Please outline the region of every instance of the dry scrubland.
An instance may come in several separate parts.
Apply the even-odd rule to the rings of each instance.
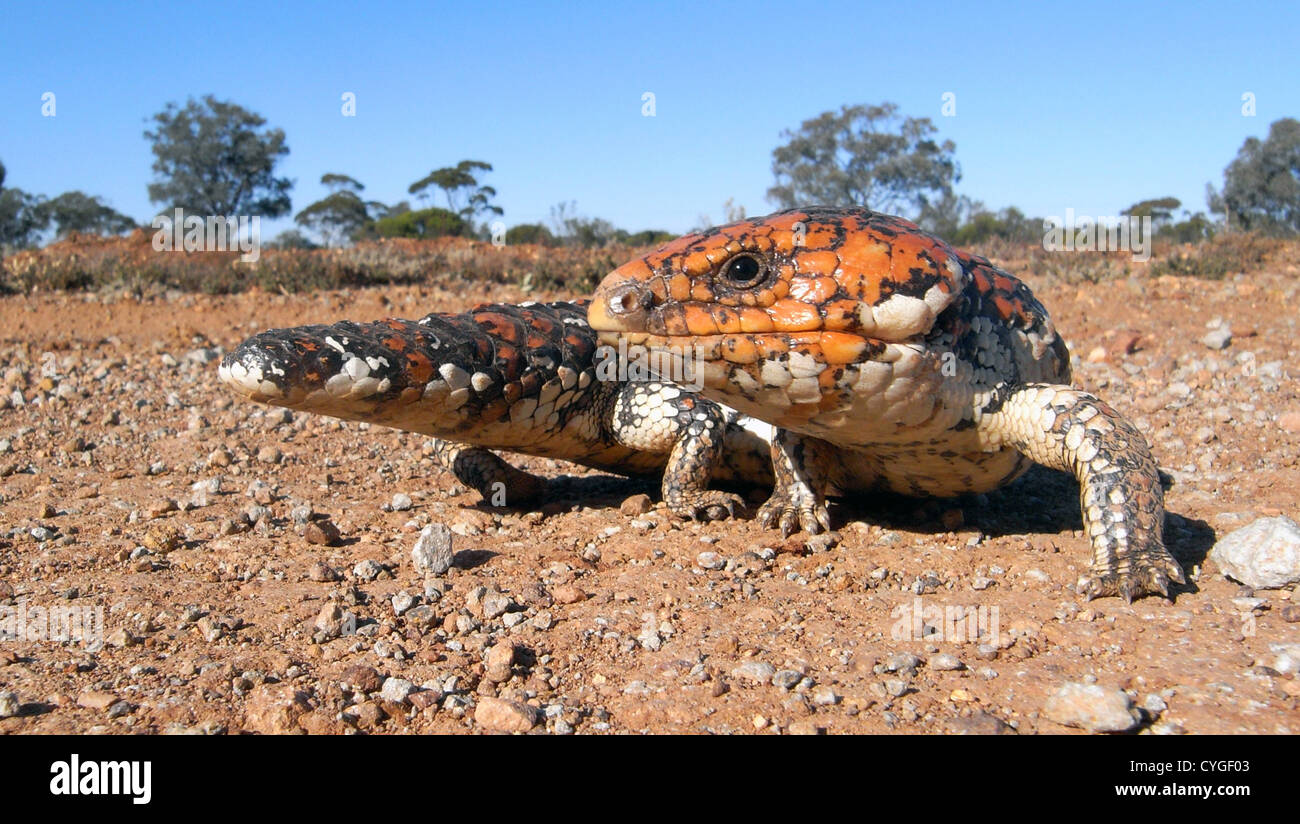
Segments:
[[[934,502],[882,496],[832,506],[839,542],[780,538],[746,520],[709,524],[676,523],[644,493],[654,488],[535,458],[517,461],[540,474],[573,476],[538,510],[488,509],[432,461],[420,437],[236,402],[216,381],[216,359],[247,335],[267,327],[464,309],[476,302],[579,296],[635,250],[498,249],[462,240],[383,242],[318,252],[264,250],[257,264],[233,264],[234,254],[154,254],[144,232],[123,240],[76,239],[4,259],[0,295],[0,608],[103,608],[104,645],[0,641],[0,732],[460,732],[522,730],[557,732],[1076,732],[1050,698],[1069,682],[1097,685],[1136,732],[1298,732],[1300,681],[1279,664],[1274,645],[1300,642],[1300,593],[1242,590],[1204,557],[1217,537],[1262,515],[1294,515],[1300,482],[1299,246],[1242,235],[1190,248],[1161,248],[1147,265],[1121,255],[1047,254],[1036,248],[993,246],[980,250],[1029,281],[1076,354],[1076,379],[1137,422],[1169,477],[1167,541],[1194,581],[1175,600],[1081,602],[1070,588],[1088,559],[1073,479],[1040,469],[993,495]],[[996,609],[1000,643],[891,637],[918,599],[922,606]],[[428,579],[412,566],[411,549],[422,526],[442,522],[455,533],[455,566]]]

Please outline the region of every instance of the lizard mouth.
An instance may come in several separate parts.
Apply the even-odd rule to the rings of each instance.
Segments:
[[[771,360],[784,360],[792,353],[810,355],[823,364],[831,366],[855,363],[870,359],[886,347],[883,342],[848,333],[814,330],[803,332],[736,333],[707,335],[659,335],[646,332],[625,332],[603,331],[598,334],[601,343],[617,348],[663,352],[708,363],[725,362],[740,365],[748,365]]]

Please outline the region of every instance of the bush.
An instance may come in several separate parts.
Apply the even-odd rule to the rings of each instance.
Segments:
[[[393,238],[419,238],[430,239],[450,236],[457,237],[467,235],[469,228],[463,219],[454,213],[439,207],[413,211],[408,211],[382,218],[375,223],[375,231],[380,237]]]
[[[548,228],[541,224],[519,224],[508,229],[505,235],[505,242],[510,245],[534,244],[544,246],[555,246],[555,238]]]
[[[1218,280],[1230,274],[1249,272],[1260,268],[1285,244],[1277,239],[1252,232],[1247,233],[1225,232],[1191,248],[1173,252],[1167,257],[1156,262],[1152,269],[1152,276],[1168,275],[1197,277]]]

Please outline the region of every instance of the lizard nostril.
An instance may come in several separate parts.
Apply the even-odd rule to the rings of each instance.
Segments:
[[[608,303],[612,313],[622,316],[632,315],[643,312],[649,308],[651,300],[650,294],[644,291],[636,284],[627,284],[617,289],[609,298]]]

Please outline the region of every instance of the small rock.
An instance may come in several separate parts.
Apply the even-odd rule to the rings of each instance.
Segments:
[[[1261,518],[1219,539],[1209,553],[1209,557],[1217,563],[1224,575],[1255,588],[1278,589],[1300,581],[1300,525],[1285,516]]]
[[[391,500],[391,509],[394,511],[407,511],[413,508],[413,503],[411,497],[404,493],[396,493]]]
[[[415,598],[405,590],[401,590],[393,595],[390,602],[395,614],[401,616],[415,605]]]
[[[17,693],[7,690],[5,691],[0,691],[0,718],[7,718],[17,716],[20,711],[20,703]]]
[[[1017,731],[1001,719],[982,711],[978,711],[967,717],[954,718],[950,723],[950,733],[957,735],[1015,735]]]
[[[813,703],[820,706],[831,706],[839,703],[840,697],[830,686],[820,685],[813,688],[811,695]]]
[[[566,584],[554,588],[552,595],[555,602],[562,605],[572,604],[577,603],[586,599],[586,594],[576,586],[571,584]]]
[[[410,680],[397,677],[388,677],[383,683],[380,693],[381,698],[399,705],[406,703],[409,695],[417,690],[415,686]]]
[[[515,645],[508,641],[498,643],[489,650],[485,663],[485,677],[495,683],[502,683],[509,680],[512,675],[512,668],[516,653]]]
[[[331,582],[338,581],[341,577],[337,570],[322,562],[318,561],[311,565],[308,571],[308,577],[311,581],[318,582]]]
[[[706,551],[698,554],[696,562],[700,568],[708,570],[715,570],[724,568],[726,561],[719,553],[711,551]]]
[[[1212,350],[1222,350],[1228,347],[1232,338],[1231,330],[1229,326],[1223,325],[1207,333],[1202,339],[1202,343],[1208,348]]]
[[[368,582],[373,581],[379,577],[384,571],[383,567],[376,561],[372,559],[366,559],[357,563],[354,567],[353,574],[359,581]]]
[[[454,555],[452,548],[452,533],[444,524],[434,523],[425,527],[421,532],[412,550],[413,566],[418,573],[429,575],[443,575],[451,568]]]
[[[1139,713],[1133,708],[1131,699],[1123,691],[1094,684],[1067,683],[1048,699],[1044,707],[1044,714],[1048,719],[1065,726],[1080,728],[1090,732],[1123,732],[1133,729],[1141,720]]]
[[[766,684],[771,682],[776,672],[775,667],[769,663],[753,660],[748,660],[733,668],[731,673],[733,677],[758,683]]]
[[[254,688],[248,697],[245,726],[250,730],[270,735],[300,732],[299,719],[312,710],[305,692],[286,684],[263,684]]]
[[[1292,411],[1280,415],[1277,419],[1277,423],[1280,428],[1288,432],[1295,433],[1300,433],[1300,411]]]
[[[495,591],[486,593],[483,597],[481,602],[482,616],[485,620],[491,620],[499,617],[506,613],[513,604],[509,596]]]
[[[633,517],[644,514],[650,511],[652,507],[652,503],[650,498],[647,494],[641,493],[626,498],[620,505],[620,511],[622,515]]]
[[[801,673],[795,670],[789,669],[784,669],[776,672],[773,677],[772,682],[774,686],[787,691],[792,689],[801,681],[803,677]]]
[[[337,527],[328,519],[318,519],[309,522],[304,528],[303,537],[310,544],[326,546],[337,546],[341,539],[341,534]]]
[[[539,711],[530,705],[491,697],[479,697],[474,716],[475,722],[490,730],[505,732],[527,732],[537,725],[539,718]]]
[[[383,676],[373,667],[361,665],[353,665],[344,670],[340,678],[341,685],[350,692],[359,692],[363,694],[369,694],[380,690],[383,683]]]
[[[85,708],[97,710],[106,710],[119,700],[117,696],[111,693],[102,691],[85,691],[80,694],[77,699],[77,705]]]
[[[930,669],[941,671],[954,671],[963,669],[964,665],[956,656],[949,653],[941,653],[930,657],[928,664]]]

